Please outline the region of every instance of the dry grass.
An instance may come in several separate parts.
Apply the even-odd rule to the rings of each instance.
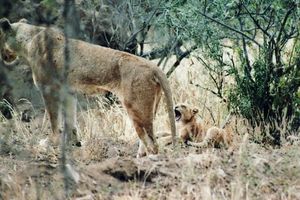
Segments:
[[[179,145],[174,149],[170,147],[160,147],[160,155],[135,160],[138,145],[136,133],[124,109],[118,105],[108,106],[100,98],[79,106],[78,115],[78,127],[84,146],[78,149],[74,148],[69,157],[70,166],[72,166],[71,177],[79,177],[79,181],[75,178],[69,180],[69,189],[68,194],[71,199],[206,199],[300,199],[300,158],[299,143],[295,142],[285,141],[283,146],[279,149],[261,146],[252,142],[252,137],[259,137],[259,129],[253,130],[241,119],[235,117],[227,127],[235,134],[233,147],[228,149],[200,149],[183,147]],[[47,135],[51,134],[48,121],[43,109],[33,107],[30,103],[25,101],[22,105],[22,109],[29,109],[33,117],[29,123],[21,121],[20,111],[16,111],[14,119],[9,121],[0,119],[0,199],[64,199],[65,191],[63,177],[59,163],[61,153],[59,148],[48,146],[47,141]],[[171,84],[174,95],[175,102],[185,102],[200,109],[199,115],[208,126],[222,124],[227,116],[226,106],[208,92],[188,83],[190,79],[199,84],[209,85],[200,66],[188,67],[184,81],[177,77],[172,77]],[[155,122],[155,131],[169,131],[169,123],[162,100]],[[297,141],[298,137],[294,136],[293,141]],[[281,132],[284,134],[284,124]]]

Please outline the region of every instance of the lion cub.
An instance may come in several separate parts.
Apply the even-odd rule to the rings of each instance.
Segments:
[[[196,113],[197,114],[198,113],[198,109],[194,108],[194,109],[189,108],[188,106],[183,104],[178,104],[180,105],[176,105],[174,109],[176,124],[177,129],[179,134],[178,133],[179,138],[181,138],[183,142],[192,141],[202,141],[205,135],[205,132],[203,127],[201,123],[197,121]]]
[[[232,141],[232,137],[231,133],[223,129],[214,126],[207,129],[203,125],[197,118],[196,114],[198,113],[198,109],[194,108],[193,109],[188,106],[184,104],[180,104],[175,106],[174,110],[177,130],[178,130],[178,137],[185,143],[192,146],[201,147],[221,147],[223,146],[228,147]],[[168,136],[164,135],[162,139],[165,145],[166,144],[170,143],[170,138],[167,139]],[[168,142],[165,141],[169,140]]]
[[[175,106],[174,110],[175,114],[176,123],[179,135],[183,142],[187,143],[193,146],[202,147],[219,147],[224,146],[228,147],[232,141],[232,137],[231,133],[223,129],[214,126],[207,129],[203,126],[201,122],[197,121],[196,113],[197,114],[199,110],[195,108],[193,109],[183,104]]]

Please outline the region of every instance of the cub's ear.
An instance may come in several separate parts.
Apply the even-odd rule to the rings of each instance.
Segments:
[[[0,29],[5,32],[9,31],[10,29],[11,31],[11,25],[8,19],[6,18],[1,18],[0,21]]]
[[[193,110],[193,114],[199,113],[197,112],[200,111],[196,108],[194,109]]]
[[[23,18],[19,20],[20,23],[24,23],[28,24],[28,20],[24,18]]]

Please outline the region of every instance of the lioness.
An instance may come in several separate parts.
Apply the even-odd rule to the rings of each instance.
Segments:
[[[123,52],[95,45],[82,41],[74,39],[69,39],[69,68],[66,79],[70,89],[66,98],[66,117],[67,123],[72,127],[71,132],[66,135],[73,141],[79,145],[76,130],[76,100],[73,93],[78,92],[82,92],[86,94],[96,94],[102,90],[110,91],[116,94],[126,109],[133,123],[140,140],[138,153],[138,157],[145,156],[147,152],[151,154],[158,154],[158,148],[156,140],[153,134],[153,121],[161,96],[162,89],[166,97],[167,108],[171,126],[171,131],[173,136],[173,142],[175,142],[175,122],[171,92],[166,76],[156,65],[145,59]],[[52,130],[56,136],[59,133],[58,122],[60,99],[62,95],[62,83],[64,78],[64,57],[65,39],[63,34],[58,30],[53,28],[31,25],[21,21],[14,23],[10,23],[8,19],[2,18],[0,21],[0,48],[8,47],[21,59],[25,61],[31,67],[34,82],[41,92],[44,100],[46,109],[49,115]]]
[[[207,129],[202,124],[197,118],[196,114],[198,113],[198,109],[196,108],[193,109],[188,106],[184,104],[180,104],[175,106],[174,110],[177,129],[178,131],[178,136],[183,142],[193,146],[200,147],[219,147],[224,146],[228,147],[232,142],[232,138],[231,134],[223,129],[214,126]],[[162,139],[165,145],[166,144],[170,143],[171,136],[170,138],[166,133]],[[169,142],[168,140],[167,136],[169,138]]]

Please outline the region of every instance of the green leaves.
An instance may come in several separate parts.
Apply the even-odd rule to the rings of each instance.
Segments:
[[[299,0],[289,0],[285,1],[277,0],[272,1],[264,0],[232,0],[228,1],[220,0],[207,1],[203,0],[191,0],[189,1],[171,1],[165,11],[166,23],[169,27],[175,31],[177,36],[186,43],[193,43],[201,49],[203,59],[200,61],[208,60],[215,64],[206,67],[210,72],[212,78],[215,83],[219,74],[220,70],[227,71],[228,75],[232,77],[235,81],[235,85],[230,89],[227,97],[229,100],[229,108],[247,119],[254,125],[265,126],[267,123],[270,128],[274,144],[280,144],[280,137],[277,130],[281,123],[285,123],[283,120],[293,121],[293,126],[289,127],[288,131],[290,132],[299,130],[300,125],[299,118],[300,109],[299,105],[300,69],[299,54],[300,50],[298,41],[293,39],[300,36],[299,30],[300,26],[299,11]],[[236,58],[231,60],[231,63],[224,62],[223,53],[226,42],[223,41],[230,41],[231,47]],[[296,42],[290,55],[286,59],[285,51],[291,51],[287,44],[292,41]],[[229,70],[224,68],[228,65],[231,65]],[[257,53],[252,52],[255,48]],[[215,87],[220,87],[217,83]],[[216,88],[220,91],[223,89]]]

